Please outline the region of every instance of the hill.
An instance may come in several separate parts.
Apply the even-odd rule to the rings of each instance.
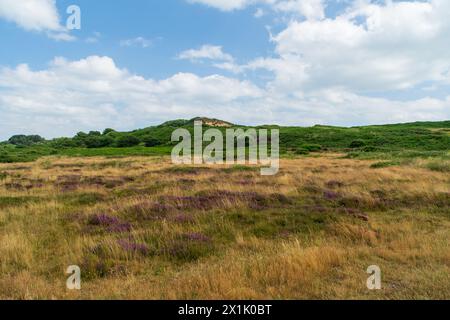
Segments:
[[[312,152],[320,152],[329,151],[346,153],[348,157],[372,158],[413,157],[447,156],[450,149],[450,120],[440,122],[423,122],[353,127],[349,128],[328,126],[300,127],[260,126],[256,128],[276,128],[280,130],[280,147],[282,155],[287,156],[303,155]],[[0,144],[0,162],[24,162],[36,160],[40,157],[50,155],[87,156],[98,156],[165,155],[170,154],[173,144],[170,140],[172,132],[178,128],[185,128],[192,131],[194,121],[203,120],[204,128],[215,127],[224,132],[227,128],[242,127],[222,120],[200,117],[189,120],[180,119],[166,122],[160,125],[134,130],[130,132],[119,132],[113,129],[106,129],[102,132],[92,131],[88,133],[80,132],[72,138],[61,138],[46,140],[38,136],[15,136]]]

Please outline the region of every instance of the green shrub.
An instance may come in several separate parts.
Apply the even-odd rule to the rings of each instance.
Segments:
[[[53,139],[50,143],[50,146],[60,149],[61,148],[69,148],[76,147],[80,146],[79,142],[73,139],[69,138],[55,138],[57,139]]]
[[[29,136],[23,135],[16,135],[11,137],[8,141],[11,144],[18,146],[30,146],[35,144],[40,143],[45,141],[46,140],[38,135],[27,135]]]
[[[114,143],[114,139],[110,137],[106,136],[89,135],[84,141],[85,146],[88,148],[101,148],[110,146]]]
[[[303,149],[296,149],[294,152],[294,154],[299,155],[308,155],[309,153],[309,151],[305,149],[301,148]]]
[[[374,146],[366,146],[362,148],[362,151],[365,152],[375,152],[379,150],[380,149]]]
[[[102,194],[94,192],[90,193],[85,193],[77,194],[75,193],[65,194],[58,196],[58,200],[62,201],[70,205],[76,206],[89,205],[93,205],[104,200],[105,198]]]
[[[392,166],[396,166],[400,165],[400,162],[396,161],[384,161],[382,162],[378,162],[371,165],[371,168],[375,169],[384,168]]]
[[[15,161],[15,160],[9,153],[5,152],[2,151],[0,154],[0,163],[11,163]]]
[[[443,161],[439,162],[434,162],[428,163],[426,167],[430,170],[432,171],[441,172],[450,172],[450,163],[448,162]]]
[[[352,141],[350,145],[349,146],[349,147],[354,149],[357,148],[361,148],[365,146],[366,146],[366,142],[363,140],[356,140]]]
[[[150,136],[146,136],[148,137],[144,137],[142,140],[145,144],[146,147],[153,147],[157,146],[162,145],[162,142],[159,140]]]
[[[124,135],[126,136],[119,137],[116,141],[116,143],[117,147],[122,148],[131,147],[136,146],[140,144],[140,140],[137,137],[129,135]]]
[[[322,150],[322,146],[317,144],[305,144],[301,146],[301,148],[306,150],[310,152],[318,152]]]
[[[110,128],[106,128],[103,132],[102,134],[104,135],[108,135],[107,134],[116,132],[115,130]]]

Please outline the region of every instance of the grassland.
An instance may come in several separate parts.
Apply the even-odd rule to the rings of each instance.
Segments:
[[[36,162],[0,164],[0,299],[327,299],[450,299],[450,184],[448,148],[428,148],[425,144],[422,148],[399,148],[387,154],[372,149],[371,161],[363,157],[368,151],[352,150],[358,154],[324,152],[301,157],[293,152],[282,159],[280,173],[274,177],[261,177],[257,167],[205,167],[174,167],[166,156],[138,157],[132,154],[119,157],[77,154],[40,157]],[[65,270],[70,265],[80,265],[82,272],[82,291],[67,291]],[[369,291],[366,286],[366,268],[376,264],[382,269],[382,291]]]

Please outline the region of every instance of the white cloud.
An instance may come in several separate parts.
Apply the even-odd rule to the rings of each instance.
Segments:
[[[181,52],[178,56],[179,59],[184,59],[193,61],[206,59],[220,61],[224,61],[231,62],[234,60],[231,55],[224,52],[221,46],[208,45],[204,45],[197,49],[191,49]]]
[[[139,46],[143,48],[147,48],[151,46],[152,44],[152,40],[147,39],[143,37],[139,36],[139,37],[124,40],[120,41],[120,45],[123,47],[126,47]]]
[[[225,70],[234,73],[240,73],[245,69],[236,63],[232,55],[224,52],[222,46],[204,45],[197,49],[191,49],[184,51],[179,54],[177,58],[183,60],[189,60],[194,63],[199,61],[202,62],[205,60],[209,60],[213,62],[213,66],[219,69]]]
[[[212,7],[225,11],[230,11],[244,8],[250,4],[256,2],[255,0],[188,0],[188,2],[192,3],[208,5],[208,6]]]
[[[55,58],[46,70],[33,70],[27,65],[0,69],[0,136],[3,140],[16,133],[36,133],[51,137],[63,135],[71,135],[80,130],[100,130],[106,127],[112,127],[123,130],[133,129],[175,118],[189,118],[201,115],[209,116],[244,124],[276,123],[290,125],[310,125],[319,124],[349,125],[424,120],[439,120],[450,118],[450,96],[445,99],[425,98],[409,101],[398,101],[381,98],[366,97],[338,88],[304,91],[296,89],[284,92],[275,86],[260,88],[250,82],[217,75],[202,77],[189,73],[180,73],[163,80],[148,79],[118,67],[110,57],[92,56],[74,62],[63,58]],[[277,60],[259,60],[259,63],[279,68]]]
[[[320,19],[324,18],[324,0],[186,0],[190,3],[201,4],[227,12],[244,9],[252,5],[266,5],[268,8],[278,12],[291,13],[298,14],[308,19]],[[264,11],[262,8],[258,8],[254,16],[258,18],[264,15]]]
[[[309,19],[322,19],[325,17],[324,6],[323,0],[283,0],[275,3],[274,6],[275,10],[283,12],[290,12],[297,13]]]
[[[87,43],[97,43],[101,37],[101,33],[99,32],[95,32],[90,36],[85,39],[86,44]]]
[[[450,21],[447,17],[450,12],[450,1],[445,0],[377,2],[363,0],[352,3],[340,16],[330,18],[323,15],[323,6],[308,6],[297,12],[302,16],[292,18],[283,30],[271,37],[275,50],[271,56],[258,58],[239,66],[233,57],[220,46],[207,45],[180,53],[179,58],[195,61],[208,61],[215,67],[238,74],[242,79],[217,75],[202,77],[189,73],[179,73],[161,81],[129,73],[126,69],[119,68],[111,58],[94,56],[76,61],[57,58],[44,70],[32,70],[26,64],[0,70],[0,137],[5,138],[13,133],[40,133],[49,136],[72,134],[76,131],[114,127],[120,129],[132,129],[175,118],[187,118],[203,115],[246,124],[275,123],[291,125],[312,125],[316,124],[349,125],[375,124],[424,120],[442,120],[450,118],[450,96],[443,91],[450,85]],[[276,11],[276,5],[286,1],[249,1],[227,2],[202,0],[202,3],[214,4],[224,10],[240,9],[251,3],[267,3]],[[262,84],[258,86],[251,82],[242,80],[246,71],[254,71]],[[402,100],[391,98],[397,94],[402,95]],[[267,73],[260,74],[261,69],[272,75],[267,79]],[[414,98],[404,98],[409,93],[414,94]],[[321,2],[307,1],[312,5]]]
[[[144,125],[154,124],[168,119],[206,114],[213,114],[218,111],[222,116],[230,116],[230,110],[237,101],[257,98],[262,94],[259,88],[248,82],[216,75],[201,77],[188,73],[180,73],[166,79],[158,81],[131,74],[125,69],[118,68],[112,59],[108,57],[93,56],[77,61],[69,61],[63,58],[55,58],[46,70],[34,71],[27,65],[23,64],[13,68],[0,69],[0,111],[4,122],[0,129],[0,137],[5,138],[13,133],[22,132],[36,132],[50,136],[65,134],[71,135],[78,130],[100,129],[104,127],[115,127],[121,129],[131,129]],[[35,119],[27,124],[26,119]]]
[[[67,41],[75,40],[73,36],[69,35],[67,30],[61,25],[59,15],[56,7],[55,0],[0,0],[0,17],[8,21],[13,22],[22,28],[28,31],[42,32],[46,32],[49,37],[56,40]]]
[[[239,68],[244,69],[266,69],[274,73],[275,79],[268,85],[278,87],[279,90],[296,90],[308,91],[331,87],[339,87],[352,92],[370,92],[393,91],[411,89],[429,82],[442,83],[448,78],[450,67],[450,23],[446,16],[450,11],[450,2],[442,0],[434,0],[427,2],[388,2],[384,4],[374,4],[367,1],[360,1],[351,7],[342,15],[332,19],[293,21],[282,31],[272,38],[277,56],[272,58],[259,58]]]
[[[265,11],[261,8],[257,8],[257,9],[254,14],[255,19],[256,18],[260,18],[264,16],[265,15]]]

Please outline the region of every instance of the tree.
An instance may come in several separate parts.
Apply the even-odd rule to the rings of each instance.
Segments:
[[[117,132],[113,129],[111,128],[107,128],[103,131],[103,135],[106,135],[113,132]]]
[[[64,138],[57,138],[53,139],[50,143],[51,146],[58,149],[61,148],[67,148],[76,147],[80,146],[79,142],[74,139],[68,138],[62,137]]]
[[[30,146],[35,144],[40,143],[45,141],[46,140],[38,135],[16,135],[11,137],[8,141],[11,144],[18,146]]]
[[[113,145],[114,141],[113,137],[105,136],[90,135],[85,139],[84,144],[89,148],[100,148],[107,147]]]
[[[87,137],[89,135],[84,132],[78,132],[75,137],[76,138],[83,139]]]
[[[147,136],[142,139],[142,140],[145,144],[146,147],[153,147],[158,146],[162,144],[160,140],[157,139],[150,136]]]
[[[122,136],[117,139],[116,142],[117,147],[122,148],[128,147],[132,147],[140,144],[140,140],[137,137],[129,135],[124,135],[126,136]]]
[[[349,147],[354,149],[359,148],[366,146],[366,142],[363,140],[356,140],[352,141]]]

